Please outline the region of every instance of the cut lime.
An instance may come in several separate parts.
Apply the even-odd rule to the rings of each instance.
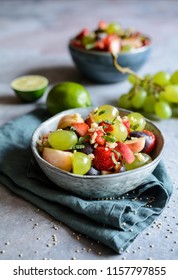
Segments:
[[[72,82],[64,82],[57,84],[52,87],[52,88],[49,92],[47,98],[46,103],[48,110],[51,114],[56,114],[61,111],[68,109],[79,107],[86,107],[91,106],[91,100],[89,92],[80,84]]]
[[[12,81],[11,86],[11,87],[19,97],[22,100],[26,102],[31,102],[35,101],[41,97],[44,93],[48,85],[48,79],[45,77],[38,75],[26,75],[28,76],[23,76],[16,79]]]

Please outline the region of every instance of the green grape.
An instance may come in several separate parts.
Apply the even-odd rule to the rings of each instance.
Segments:
[[[135,154],[135,158],[134,162],[130,163],[132,164],[126,164],[128,163],[125,164],[126,170],[130,170],[138,168],[143,166],[151,162],[152,160],[152,159],[148,154],[142,153],[137,153]]]
[[[165,87],[164,95],[166,100],[170,102],[177,103],[178,103],[178,85],[169,85]]]
[[[129,93],[124,93],[126,94],[121,95],[118,100],[118,106],[122,108],[129,109],[133,108],[132,107],[131,97]]]
[[[177,84],[178,86],[178,70],[174,72],[171,76],[170,82],[173,84]]]
[[[132,105],[130,95],[129,93],[125,94],[124,94],[119,97],[118,102],[118,106],[122,108],[129,109],[133,106]]]
[[[161,118],[163,119],[167,119],[171,117],[172,115],[172,111],[171,107],[167,102],[163,101],[158,101],[154,104],[156,105],[154,107],[156,115]]]
[[[165,94],[164,90],[160,92],[159,93],[159,101],[166,101]]]
[[[135,49],[134,48],[132,45],[125,45],[121,48],[121,52],[130,52]]]
[[[91,45],[92,47],[95,41],[95,34],[91,32],[92,33],[90,33],[82,38],[82,43],[85,48],[88,49],[89,49]]]
[[[118,116],[119,112],[117,108],[111,105],[103,105],[99,107],[90,114],[90,118],[91,117],[93,121],[98,123],[104,121],[109,121],[111,122]]]
[[[117,119],[116,119],[113,124],[112,127],[113,127],[113,131],[110,132],[111,135],[114,136],[115,141],[123,141],[127,138],[128,134],[127,128],[126,127],[122,122]]]
[[[132,84],[136,84],[140,81],[139,80],[135,75],[131,74],[130,74],[127,79],[128,79],[128,81]]]
[[[150,81],[152,79],[152,75],[150,74],[145,74],[143,81],[144,80]]]
[[[75,132],[66,130],[59,129],[59,130],[53,132],[49,135],[48,140],[48,141],[52,148],[60,150],[67,150],[71,149],[73,145],[74,145],[78,142],[78,138]]]
[[[135,113],[137,112],[134,113],[130,113],[128,116],[130,123],[130,127],[131,131],[139,131],[143,130],[146,124],[145,118],[139,113]]]
[[[170,80],[170,76],[167,72],[161,71],[159,72],[157,72],[153,77],[153,82],[161,86],[163,86],[168,85]]]
[[[154,95],[148,95],[145,100],[145,101],[143,105],[143,111],[147,113],[151,113],[150,114],[154,113],[154,107],[156,100]]]
[[[115,34],[120,33],[121,29],[121,26],[118,24],[113,22],[113,23],[108,24],[106,31],[107,34]]]
[[[73,172],[74,174],[83,175],[85,174],[90,170],[91,166],[91,158],[87,155],[81,152],[78,152],[74,151],[73,156],[73,162],[72,160],[73,168]]]
[[[147,96],[147,92],[143,89],[139,89],[139,90],[135,92],[131,100],[131,102],[134,108],[139,109],[141,109],[142,108],[144,103]]]

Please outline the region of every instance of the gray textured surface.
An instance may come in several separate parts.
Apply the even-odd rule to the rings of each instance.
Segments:
[[[83,27],[94,28],[100,19],[121,22],[123,26],[133,26],[153,37],[153,50],[149,61],[139,72],[139,74],[154,73],[159,70],[166,70],[170,73],[178,68],[178,41],[177,37],[178,19],[178,2],[169,0],[165,1],[143,1],[127,1],[111,1],[107,0],[99,1],[71,1],[7,1],[0,1],[0,125],[13,118],[29,111],[45,101],[46,96],[35,104],[22,104],[13,93],[9,85],[15,77],[29,73],[39,73],[48,77],[51,85],[57,82],[68,80],[80,82],[85,85],[91,94],[94,106],[105,103],[116,104],[119,95],[127,91],[130,86],[127,82],[111,85],[96,85],[83,79],[74,67],[67,48],[68,40]],[[178,259],[178,212],[177,208],[178,190],[177,168],[178,150],[178,118],[156,122],[164,134],[167,142],[163,160],[168,169],[174,185],[174,191],[168,206],[154,224],[137,237],[135,241],[123,255],[118,255],[104,246],[76,232],[72,231],[32,205],[13,194],[5,187],[0,184],[0,259],[110,259],[144,259]]]

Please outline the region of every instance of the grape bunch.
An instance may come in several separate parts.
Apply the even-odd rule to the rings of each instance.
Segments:
[[[168,119],[172,117],[174,110],[178,109],[178,70],[170,74],[164,71],[160,71],[152,75],[148,74],[141,78],[139,76],[132,74],[128,76],[128,80],[132,85],[132,86],[128,93],[121,95],[118,100],[118,106],[123,108],[128,109],[139,111],[146,115],[154,115],[161,119]]]

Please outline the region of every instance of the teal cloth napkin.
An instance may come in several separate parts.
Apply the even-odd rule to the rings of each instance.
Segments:
[[[71,193],[57,187],[50,181],[46,177],[33,159],[30,145],[32,133],[39,124],[49,117],[45,109],[41,108],[19,117],[7,123],[0,128],[0,181],[12,191],[48,213],[58,220],[64,223],[73,229],[94,239],[99,241],[119,253],[121,253],[133,242],[136,237],[158,217],[168,202],[172,192],[172,184],[163,163],[161,161],[151,176],[141,185],[136,190],[129,193],[116,199],[109,200],[89,200],[78,197]]]

